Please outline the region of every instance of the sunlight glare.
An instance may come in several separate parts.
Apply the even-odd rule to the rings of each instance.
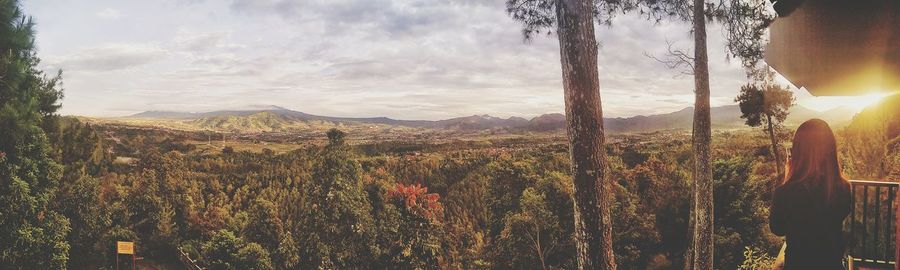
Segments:
[[[885,92],[877,92],[859,96],[832,96],[812,97],[800,102],[804,106],[819,111],[825,111],[838,108],[846,108],[857,112],[862,110],[871,105],[876,103],[885,97],[891,95],[891,93]]]
[[[860,109],[861,110],[871,105],[876,103],[881,100],[890,94],[883,92],[878,93],[874,93],[861,96],[851,97],[847,99],[846,104],[851,107]]]

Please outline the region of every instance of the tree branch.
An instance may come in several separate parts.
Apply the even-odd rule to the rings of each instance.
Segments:
[[[663,64],[670,69],[677,70],[684,75],[694,75],[694,64],[693,66],[694,58],[688,53],[683,50],[675,48],[673,43],[667,40],[667,52],[665,58],[659,58],[650,54],[645,51],[644,54],[645,56]]]

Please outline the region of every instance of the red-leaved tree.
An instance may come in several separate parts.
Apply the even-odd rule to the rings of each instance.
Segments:
[[[399,184],[393,189],[388,191],[388,199],[397,206],[405,209],[420,216],[428,219],[432,221],[441,221],[443,216],[443,209],[442,205],[439,201],[441,195],[434,193],[428,193],[428,188],[420,185],[422,184],[408,185]]]
[[[388,238],[383,267],[394,269],[439,269],[443,265],[442,252],[443,248],[442,235],[443,208],[438,194],[428,193],[428,189],[419,184],[413,185],[398,184],[397,186],[388,190],[385,202],[388,206],[386,210],[386,214],[382,220],[383,226],[392,227],[384,236]]]

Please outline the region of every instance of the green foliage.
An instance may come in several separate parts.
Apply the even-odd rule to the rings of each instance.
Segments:
[[[389,190],[380,217],[385,219],[380,222],[380,237],[385,239],[379,239],[384,252],[382,262],[382,267],[396,269],[439,269],[442,257],[443,233],[443,208],[439,201],[439,195],[432,193],[428,193],[427,189],[418,185],[407,186],[400,184]]]
[[[627,269],[644,269],[652,256],[659,253],[660,236],[655,227],[656,217],[649,205],[641,204],[641,198],[635,193],[631,192],[621,185],[616,185],[614,192],[616,196],[613,205],[613,221],[617,226],[613,228],[613,238],[616,244],[614,248],[617,262]]]
[[[339,145],[343,145],[344,143],[344,138],[346,137],[346,133],[338,129],[334,128],[331,128],[326,134],[327,137],[329,141],[329,145],[333,145],[334,146]]]
[[[755,270],[770,269],[775,262],[775,258],[768,255],[768,253],[761,251],[751,247],[745,247],[743,253],[744,261],[736,268],[739,270]]]
[[[762,177],[753,177],[753,160],[741,157],[735,157],[729,160],[715,160],[713,166],[713,171],[715,182],[715,219],[717,228],[715,241],[717,253],[716,269],[734,269],[744,260],[743,247],[760,247],[767,252],[774,251],[780,240],[768,231],[768,202],[765,196],[769,180]]]
[[[106,265],[105,249],[102,240],[104,232],[110,229],[112,218],[109,211],[109,206],[104,204],[101,200],[100,180],[96,178],[82,175],[75,179],[66,179],[59,190],[53,203],[53,207],[70,220],[71,231],[66,240],[70,243],[71,247],[69,254],[68,269],[82,269]]]
[[[105,126],[84,126],[99,134],[110,131],[125,144],[140,143],[137,147],[123,146],[116,151],[142,150],[135,165],[106,165],[107,172],[77,169],[83,165],[70,162],[51,207],[70,219],[73,230],[64,241],[74,246],[69,252],[71,268],[101,269],[114,263],[114,243],[118,240],[136,241],[138,253],[149,262],[177,261],[177,248],[181,248],[210,269],[250,267],[283,269],[334,268],[445,269],[574,268],[575,260],[571,181],[566,147],[554,144],[522,147],[506,152],[485,144],[421,145],[416,155],[374,151],[362,156],[352,154],[358,148],[341,143],[278,154],[249,152],[190,154],[148,142],[175,140],[176,136],[150,131],[138,133]],[[621,269],[673,269],[683,264],[689,202],[689,146],[683,138],[654,135],[609,146],[610,177],[616,180],[613,208],[615,251]],[[772,166],[756,151],[764,137],[754,133],[719,134],[716,139],[729,141],[714,148],[716,157],[724,157],[715,163],[717,268],[733,269],[745,262],[744,246],[771,255],[778,243],[767,231],[765,182],[775,176]],[[538,231],[544,264],[529,237]],[[94,150],[83,149],[78,155],[93,155]]]
[[[0,158],[0,207],[4,208],[0,212],[0,264],[23,267],[28,266],[47,268],[64,268],[68,257],[69,244],[64,240],[70,229],[68,220],[49,207],[61,176],[61,167],[49,157],[49,148],[41,131],[35,131],[25,138],[30,144],[16,147],[17,156],[9,155]]]
[[[256,199],[248,210],[249,216],[248,224],[243,233],[248,240],[256,243],[260,243],[267,250],[272,251],[272,260],[275,266],[279,268],[286,269],[295,268],[299,261],[299,250],[297,245],[294,241],[292,234],[286,230],[284,222],[280,219],[277,206],[275,204],[264,199]]]
[[[372,208],[361,181],[359,164],[351,158],[351,154],[339,140],[334,140],[322,151],[313,170],[311,179],[304,184],[302,190],[304,199],[302,208],[305,212],[302,217],[300,240],[302,244],[301,255],[301,265],[305,268],[351,268],[374,260],[374,251],[372,245],[374,233],[373,231]]]
[[[274,269],[268,252],[258,244],[246,241],[239,237],[235,236],[232,232],[226,230],[222,230],[213,235],[202,247],[202,256],[204,259],[204,264],[211,269],[234,270],[244,269],[255,270]]]
[[[0,150],[0,265],[14,269],[34,268],[53,269],[65,269],[69,255],[70,244],[65,240],[70,230],[69,220],[50,207],[62,173],[62,167],[53,159],[51,147],[44,132],[41,128],[42,123],[49,122],[54,118],[62,93],[58,86],[60,76],[48,78],[36,67],[40,60],[35,56],[33,22],[21,12],[18,1],[4,0],[0,2],[0,79]]]
[[[510,17],[521,23],[523,27],[522,32],[525,39],[530,39],[537,35],[544,34],[550,35],[556,31],[556,11],[557,1],[549,0],[506,0],[506,10]],[[628,1],[616,0],[595,0],[593,3],[595,9],[594,18],[598,23],[609,25],[616,14],[635,9],[640,1],[626,0]]]
[[[63,164],[66,168],[66,175],[100,175],[108,171],[108,166],[111,162],[113,158],[111,154],[108,150],[108,146],[97,132],[95,128],[72,117],[63,117],[54,121],[46,122],[43,126],[51,143],[56,151],[54,154],[59,163]]]
[[[788,89],[779,85],[771,83],[765,83],[761,85],[755,84],[747,84],[741,87],[741,91],[735,99],[739,104],[742,114],[741,118],[745,119],[747,126],[756,127],[764,124],[768,125],[770,121],[772,125],[779,126],[785,120],[794,101],[793,93]]]
[[[510,258],[510,267],[517,269],[527,269],[539,266],[543,269],[547,269],[548,256],[565,241],[566,237],[560,234],[558,217],[552,212],[543,195],[533,188],[528,188],[523,191],[519,204],[520,209],[507,215],[504,221],[504,226],[499,239],[502,248],[509,249],[507,254],[529,254],[529,256],[517,256]]]

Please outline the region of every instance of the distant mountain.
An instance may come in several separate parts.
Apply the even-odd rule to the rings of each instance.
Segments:
[[[565,124],[566,116],[557,112],[552,114],[545,114],[534,118],[530,120],[528,124],[527,129],[534,131],[545,131],[556,130],[565,128]]]
[[[642,115],[624,118],[606,118],[604,124],[608,132],[615,133],[642,132],[649,132],[661,130],[676,129],[691,129],[693,121],[693,107],[686,107],[686,108],[670,113],[646,116]],[[740,108],[736,105],[730,105],[726,106],[716,107],[711,108],[711,121],[714,128],[732,128],[743,126],[743,121],[740,117]]]
[[[188,119],[197,117],[197,113],[183,112],[159,111],[147,111],[128,116],[123,118],[142,118],[163,119]]]
[[[646,116],[642,115],[624,118],[604,118],[604,124],[607,132],[614,133],[648,132],[672,129],[691,129],[693,122],[693,107],[687,107],[681,110],[669,113]],[[853,111],[845,108],[839,108],[823,112],[819,112],[797,105],[792,107],[789,115],[785,122],[789,125],[795,125],[812,118],[821,118],[836,126],[846,124],[853,116]],[[741,112],[738,105],[727,105],[711,108],[711,121],[714,128],[740,128],[745,127],[745,120],[741,118]],[[541,123],[529,126],[534,130],[558,129],[564,128],[565,115],[560,114],[550,114],[537,117],[531,121]]]
[[[179,120],[202,129],[250,132],[264,132],[302,130],[313,125],[317,126],[347,124],[374,124],[448,130],[475,131],[479,130],[504,129],[542,132],[543,131],[563,130],[565,126],[565,115],[557,113],[545,114],[528,120],[520,117],[501,118],[488,115],[477,115],[433,121],[421,120],[400,120],[384,117],[360,118],[318,116],[275,106],[244,110],[226,110],[200,113],[157,111],[146,111],[125,118],[141,118]],[[693,107],[689,107],[670,113],[643,116],[604,118],[604,124],[608,133],[648,132],[671,129],[690,129],[693,121]],[[833,123],[847,123],[854,113],[842,108],[821,112],[794,105],[787,120],[787,124],[796,124],[811,118],[822,118]],[[744,120],[740,118],[741,112],[737,104],[711,108],[713,128],[737,128],[744,127]]]
[[[397,120],[384,117],[362,118],[352,118],[321,116],[309,114],[276,106],[268,106],[260,109],[234,110],[224,110],[198,113],[188,112],[154,111],[147,111],[128,116],[123,118],[174,119],[178,119],[187,120],[192,119],[201,120],[205,118],[237,117],[250,116],[262,113],[268,113],[273,115],[285,117],[288,120],[313,120],[333,122],[350,122],[380,124],[414,126],[428,126],[433,121],[401,120]]]
[[[821,112],[813,110],[797,105],[792,108],[785,122],[790,125],[798,125],[807,120],[815,118],[823,119],[831,125],[836,127],[848,124],[857,112],[857,111],[847,107],[840,107]]]
[[[435,121],[427,125],[427,127],[443,129],[470,130],[479,130],[501,128],[508,128],[525,127],[530,121],[520,117],[512,117],[505,119],[488,115],[473,115],[473,116],[454,118]]]

